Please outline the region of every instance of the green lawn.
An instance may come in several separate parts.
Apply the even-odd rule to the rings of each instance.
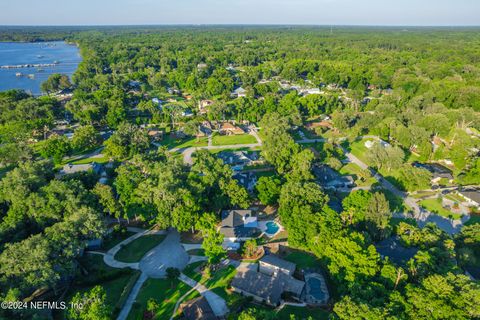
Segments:
[[[107,266],[103,261],[103,256],[94,254],[88,254],[88,253],[78,259],[81,267],[84,273],[77,275],[74,283],[67,294],[65,301],[70,301],[75,294],[85,292],[97,285],[102,286],[106,292],[106,304],[111,306],[112,318],[116,318],[117,315],[121,307],[118,302],[125,299],[131,289],[130,283],[136,279],[139,275],[139,272],[129,269],[118,269]],[[65,319],[64,314],[60,313],[54,319]]]
[[[171,138],[170,136],[169,136],[164,138],[164,139],[161,143],[162,146],[166,146],[168,149],[177,148],[201,147],[209,145],[208,144],[208,138],[206,137],[197,138],[195,137],[191,137],[183,139],[176,140]]]
[[[188,265],[187,266],[182,272],[188,277],[198,282],[199,281],[202,279],[202,274],[198,272],[193,271],[198,267],[205,264],[205,262],[203,261],[199,261]]]
[[[126,239],[135,234],[135,232],[125,231],[127,232],[121,233],[113,233],[106,238],[103,243],[102,248],[103,250],[108,251],[119,243]]]
[[[173,312],[177,300],[191,289],[189,286],[177,279],[173,281],[162,279],[155,279],[149,278],[143,285],[129,314],[127,319],[132,320],[140,320],[144,319],[144,312],[146,309],[148,300],[152,298],[158,303],[158,309],[156,310],[154,319],[169,319]]]
[[[205,250],[203,249],[191,249],[193,250],[189,250],[188,253],[189,255],[204,256],[205,256]]]
[[[427,210],[431,212],[447,218],[457,220],[455,219],[459,219],[463,216],[459,214],[456,214],[444,208],[443,207],[441,203],[436,199],[428,199],[420,201],[420,205]]]
[[[370,186],[376,182],[376,179],[371,176],[369,177],[364,181],[363,181],[359,178],[361,175],[362,170],[360,167],[353,163],[348,163],[341,168],[339,172],[343,175],[351,175],[355,178],[355,182],[357,186]]]
[[[106,156],[101,156],[103,157],[85,158],[70,162],[75,165],[88,164],[95,162],[95,163],[102,164],[108,163],[110,159],[110,157]]]
[[[228,285],[235,275],[237,271],[235,267],[229,265],[229,266],[214,273],[210,279],[202,279],[202,283],[208,288],[213,290],[216,293],[225,299],[228,300],[231,295],[226,289]]]
[[[115,256],[116,260],[129,263],[137,262],[149,251],[155,247],[162,242],[166,235],[145,235],[133,241],[121,248]]]
[[[471,214],[470,217],[470,219],[464,224],[467,225],[480,224],[480,214]]]
[[[369,150],[365,145],[365,142],[374,139],[363,139],[361,140],[355,141],[350,144],[348,149],[350,149],[350,152],[358,158],[363,162],[369,165],[369,163],[367,157]]]
[[[298,251],[288,254],[285,258],[285,259],[292,262],[296,264],[299,269],[320,267],[319,262],[317,258],[312,255],[305,252]]]
[[[249,144],[253,144],[257,143],[257,141],[254,136],[248,134],[244,134],[242,135],[232,135],[228,136],[224,135],[214,135],[212,139],[213,146],[233,145]]]

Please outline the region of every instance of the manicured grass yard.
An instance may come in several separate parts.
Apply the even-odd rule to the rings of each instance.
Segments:
[[[292,262],[296,264],[298,269],[311,268],[320,267],[318,259],[312,255],[305,252],[298,251],[288,254],[285,258],[285,259]]]
[[[135,234],[134,232],[127,231],[123,233],[112,233],[111,236],[106,239],[103,243],[102,248],[103,250],[108,251],[119,243],[126,239]]]
[[[160,145],[165,146],[169,149],[174,148],[179,148],[200,147],[207,146],[208,144],[208,138],[206,137],[202,137],[200,138],[192,137],[178,140],[172,139],[169,135],[162,140]]]
[[[101,156],[103,157],[85,158],[70,162],[75,165],[88,164],[95,162],[95,163],[102,164],[108,163],[110,159],[110,157],[106,156]]]
[[[373,139],[364,139],[356,141],[355,141],[351,143],[347,149],[347,150],[350,149],[350,152],[358,158],[363,162],[369,165],[367,157],[369,150],[365,145],[366,140],[367,141],[371,140]]]
[[[471,214],[470,217],[470,219],[464,224],[467,225],[480,224],[480,214]]]
[[[457,220],[455,219],[459,219],[463,216],[459,214],[456,214],[444,208],[443,207],[441,203],[436,199],[428,199],[420,201],[420,205],[423,207],[427,210],[431,212],[447,218]]]
[[[195,269],[200,266],[205,264],[205,262],[203,261],[199,261],[188,265],[187,266],[183,271],[184,274],[188,277],[198,282],[199,281],[202,279],[202,274],[199,272],[195,272]]]
[[[242,134],[244,135],[233,135],[229,136],[223,135],[214,135],[212,139],[212,142],[214,146],[232,145],[249,144],[253,144],[257,143],[257,140],[252,135],[246,134]]]
[[[123,247],[119,251],[115,256],[116,260],[129,263],[137,262],[149,251],[155,247],[162,242],[166,235],[145,235],[131,242]]]
[[[205,252],[204,249],[192,249],[194,250],[189,250],[188,253],[189,255],[204,256],[205,256]]]
[[[189,286],[177,279],[172,281],[164,279],[155,279],[149,278],[143,285],[129,314],[127,319],[132,320],[140,320],[144,319],[144,312],[146,309],[148,300],[152,298],[156,301],[159,306],[155,313],[154,319],[170,319],[174,309],[177,300],[191,289]]]
[[[350,175],[354,176],[356,185],[359,186],[370,186],[376,182],[375,178],[371,177],[371,176],[364,181],[360,180],[359,178],[361,175],[362,169],[355,164],[353,163],[348,163],[341,168],[339,172],[343,175]]]

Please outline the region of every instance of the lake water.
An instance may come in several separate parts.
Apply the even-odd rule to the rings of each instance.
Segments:
[[[46,80],[50,75],[56,73],[65,74],[71,76],[76,70],[81,60],[78,48],[74,45],[70,45],[63,42],[20,43],[0,42],[0,66],[11,65],[15,66],[28,64],[37,65],[49,65],[47,66],[38,66],[9,69],[0,68],[0,91],[12,89],[22,89],[35,95],[40,95],[40,84]],[[19,72],[23,76],[16,76]]]

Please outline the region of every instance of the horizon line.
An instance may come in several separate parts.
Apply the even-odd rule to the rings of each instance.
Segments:
[[[418,28],[472,28],[480,27],[480,24],[473,25],[447,25],[449,24],[441,25],[410,25],[394,24],[390,25],[372,24],[301,24],[291,23],[293,24],[285,23],[235,23],[231,24],[213,23],[206,24],[202,23],[167,23],[165,24],[4,24],[6,25],[0,24],[0,28],[3,27],[158,27],[165,26],[163,27],[187,26],[191,27],[226,26],[274,26],[279,27],[283,26],[288,27],[380,27],[399,28],[403,27]]]

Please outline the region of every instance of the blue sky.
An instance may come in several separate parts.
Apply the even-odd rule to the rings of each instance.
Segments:
[[[100,25],[123,24],[303,24],[326,25],[480,25],[480,0],[278,0],[0,0],[0,25]]]

